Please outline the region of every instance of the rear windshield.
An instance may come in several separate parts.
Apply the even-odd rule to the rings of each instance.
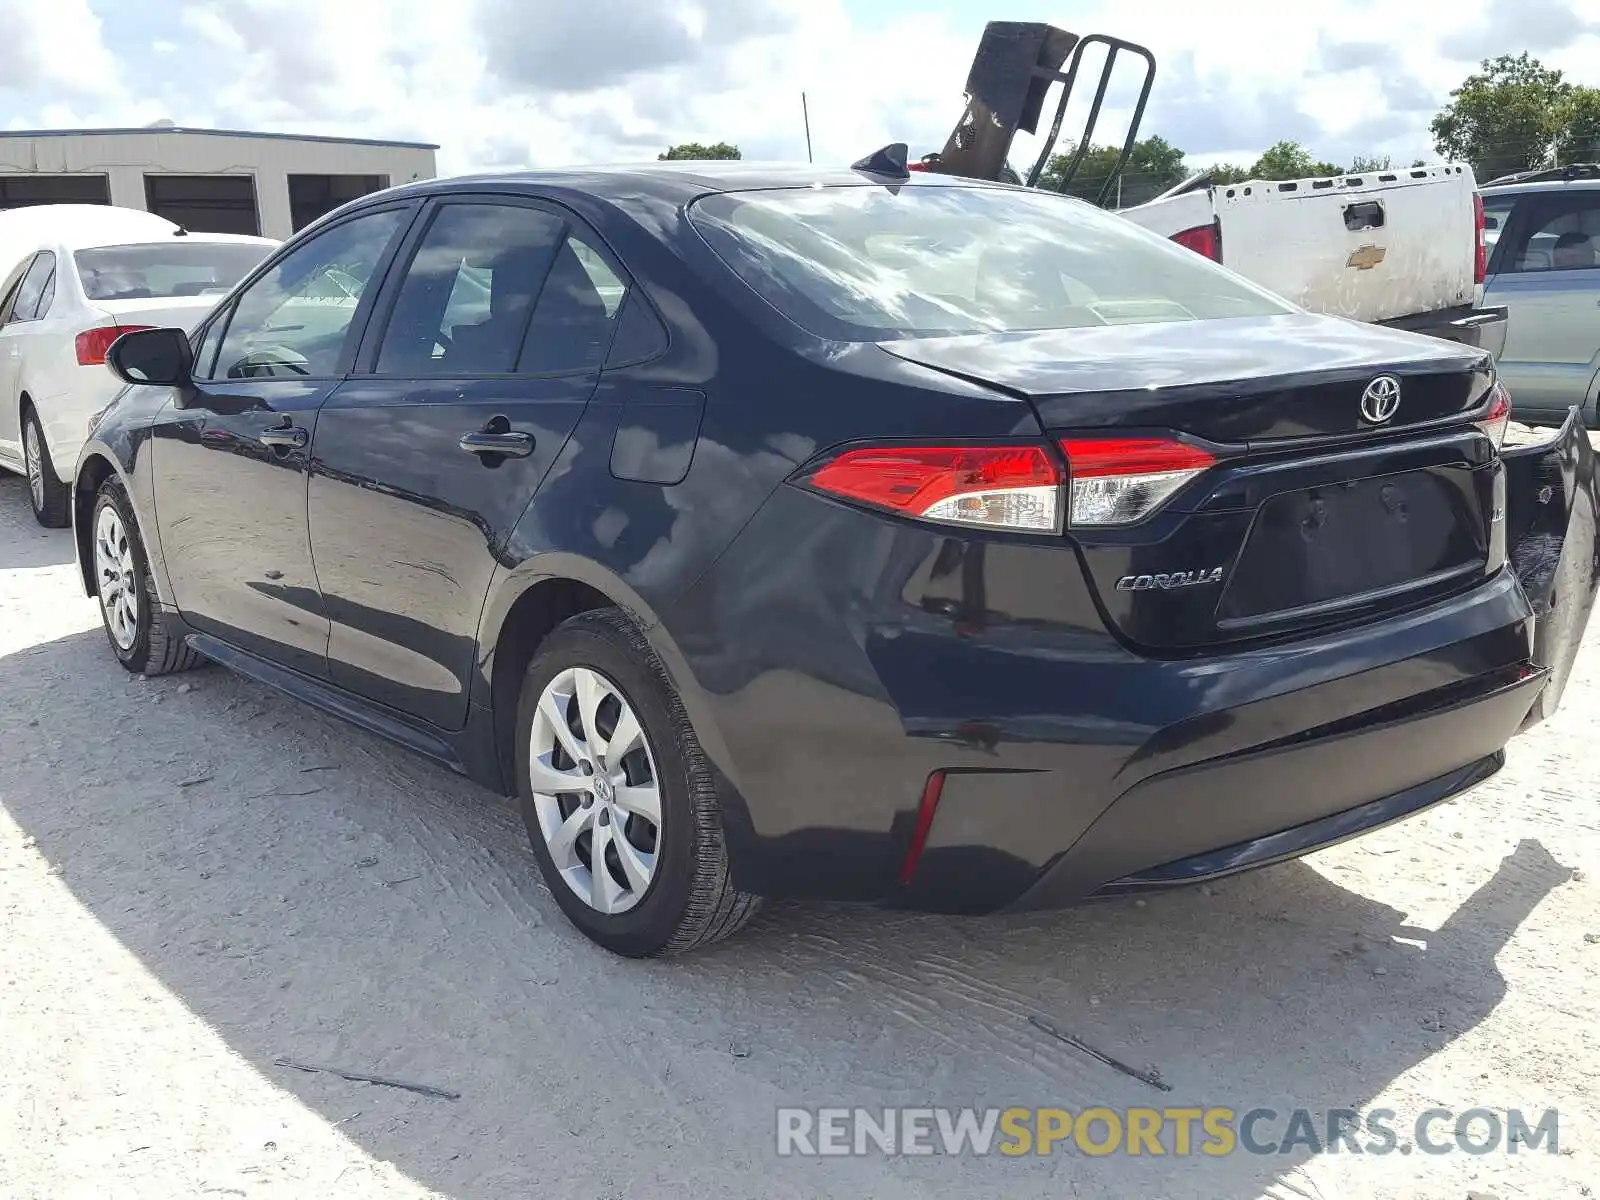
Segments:
[[[107,301],[190,296],[225,293],[264,259],[273,246],[266,244],[174,241],[170,243],[142,244],[79,250],[73,255],[87,299]]]
[[[721,259],[780,312],[820,337],[853,340],[1203,320],[1292,312],[1288,304],[1188,250],[1094,207],[1053,194],[1006,189],[912,185],[895,192],[880,186],[846,186],[725,193],[704,197],[691,207],[691,219]]]

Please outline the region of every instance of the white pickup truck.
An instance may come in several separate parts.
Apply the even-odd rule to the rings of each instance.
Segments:
[[[1211,258],[1308,310],[1430,334],[1500,352],[1505,336],[1505,310],[1474,307],[1486,262],[1483,209],[1470,166],[1446,164],[1346,176],[1212,185],[1203,173],[1149,203],[1122,210],[1120,215]]]

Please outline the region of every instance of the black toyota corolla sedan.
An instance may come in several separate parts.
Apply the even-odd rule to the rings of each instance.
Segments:
[[[127,332],[109,358],[130,387],[98,420],[77,467],[74,512],[82,573],[122,667],[151,676],[213,659],[519,797],[538,863],[566,915],[595,942],[627,956],[688,949],[737,930],[764,897],[824,897],[966,913],[1064,904],[1090,895],[1181,885],[1302,854],[1442,802],[1496,773],[1509,738],[1554,709],[1596,593],[1595,482],[1589,442],[1575,419],[1543,445],[1502,453],[1510,401],[1481,351],[1306,313],[1125,220],[1059,196],[924,175],[695,164],[428,181],[355,201],[295,236],[195,329]]]

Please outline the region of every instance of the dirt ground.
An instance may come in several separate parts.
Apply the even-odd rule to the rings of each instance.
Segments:
[[[777,906],[735,941],[690,959],[630,964],[594,949],[567,926],[541,882],[510,804],[378,740],[217,669],[147,683],[118,670],[73,573],[70,535],[34,526],[18,479],[0,477],[0,1197],[617,1197],[1236,1197],[1575,1198],[1600,1192],[1600,761],[1596,654],[1588,651],[1557,719],[1515,743],[1507,769],[1477,793],[1344,847],[1204,890],[1041,915],[962,921],[817,906]],[[1430,1107],[1560,1109],[1560,1153],[1191,1157],[777,1158],[774,1110],[780,1105],[1149,1105],[1392,1109],[1407,1119]],[[1040,1032],[1037,1016],[1134,1065],[1155,1064],[1174,1090],[1164,1096]],[[429,1083],[461,1093],[454,1101],[277,1066],[280,1056]]]

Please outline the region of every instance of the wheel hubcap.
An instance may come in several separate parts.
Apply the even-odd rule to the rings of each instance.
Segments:
[[[125,528],[115,508],[108,504],[99,511],[94,536],[94,558],[99,597],[105,623],[115,644],[124,651],[132,649],[137,633],[139,602],[133,559]]]
[[[617,914],[633,908],[645,895],[656,873],[660,837],[661,795],[652,752],[636,713],[618,687],[595,670],[575,666],[558,674],[543,690],[535,713],[530,739],[530,784],[540,831],[558,872],[573,892],[598,913]]]
[[[44,482],[42,458],[37,426],[36,422],[30,418],[25,424],[24,433],[24,454],[26,471],[33,503],[36,510],[42,509],[44,504]]]

